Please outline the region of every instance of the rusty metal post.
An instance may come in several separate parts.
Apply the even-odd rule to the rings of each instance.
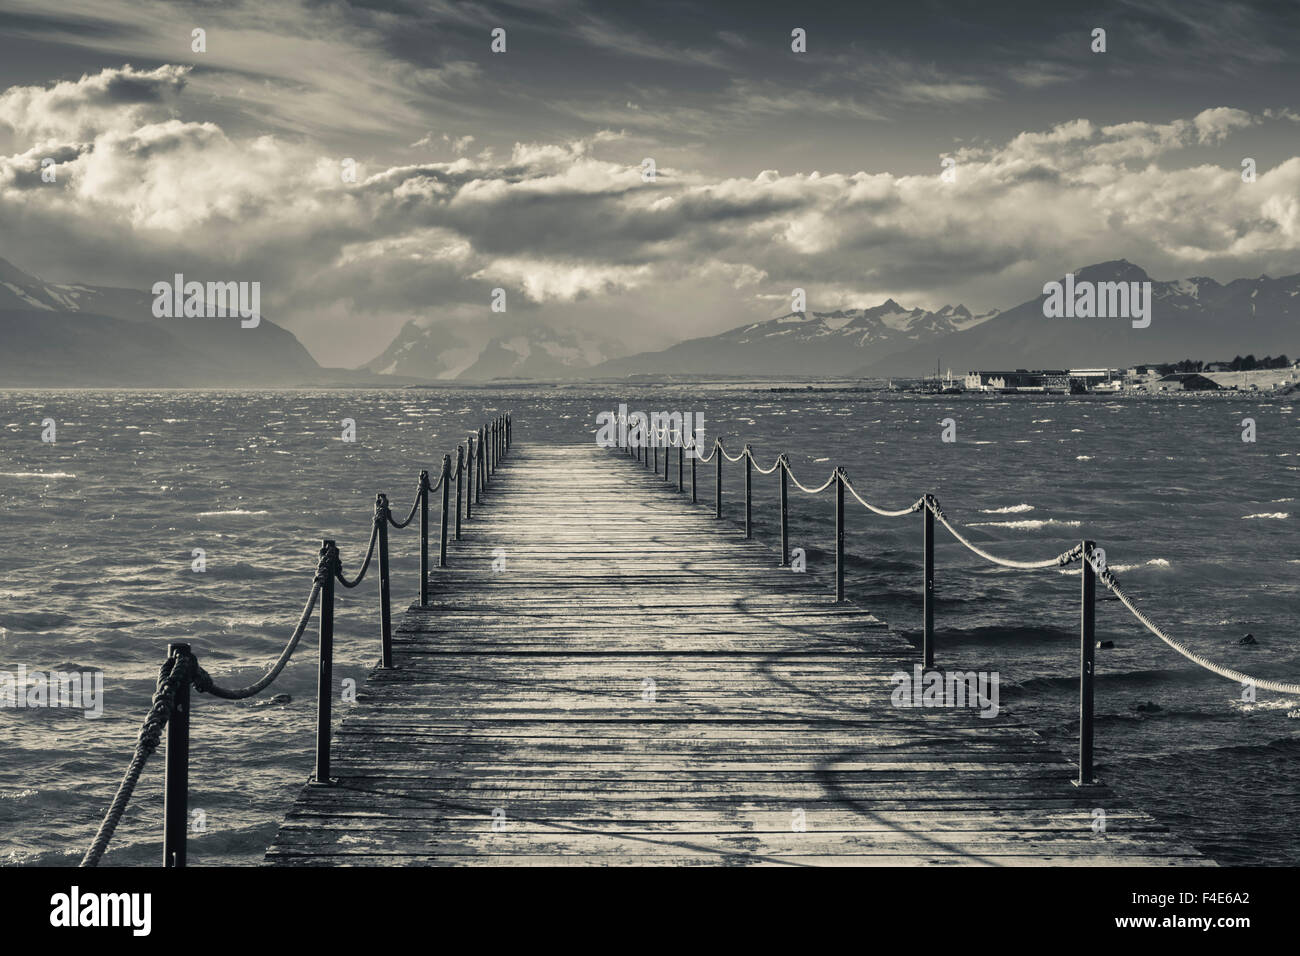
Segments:
[[[464,467],[464,447],[458,444],[457,451],[456,480],[456,505],[455,540],[461,540],[462,532],[461,524],[462,502],[462,482]]]
[[[745,538],[752,538],[752,462],[751,447],[747,444],[745,448]]]
[[[428,538],[428,500],[430,484],[427,470],[421,470],[420,476],[420,603],[422,607],[428,605],[429,543]]]
[[[322,541],[320,565],[322,570],[319,617],[319,654],[315,769],[313,779],[318,784],[330,784],[330,752],[332,685],[332,650],[334,623],[334,581],[338,568],[338,551],[334,541],[326,538]]]
[[[719,443],[715,445],[715,519],[720,519],[722,515],[722,465],[724,454],[722,446]]]
[[[450,467],[450,454],[444,454],[441,480],[442,486],[442,499],[440,532],[439,567],[445,568],[447,564],[447,547],[449,527],[450,495],[451,476]]]
[[[787,487],[788,477],[785,453],[782,453],[779,460],[780,484],[780,528],[781,550],[781,567],[788,567],[790,563],[788,525],[788,491]]]
[[[1078,786],[1094,785],[1093,772],[1095,647],[1095,606],[1096,572],[1094,562],[1095,541],[1083,540],[1081,587],[1080,649],[1079,764]]]
[[[465,516],[467,521],[472,519],[472,507],[474,500],[474,490],[476,486],[475,477],[475,452],[474,435],[467,437],[467,451],[465,461],[465,466],[469,471],[465,499]]]
[[[485,490],[487,485],[486,454],[486,428],[482,426],[479,430],[479,451],[477,467],[478,473],[479,490],[476,497],[476,503],[481,502],[482,494]]]
[[[191,680],[186,680],[176,685],[172,711],[168,720],[165,762],[164,831],[163,867],[185,868],[187,859],[188,795],[188,759],[189,753]],[[190,645],[186,643],[170,643],[168,647],[168,656],[174,659],[173,668],[190,652]]]
[[[693,445],[692,449],[693,453],[691,457],[691,481],[692,497],[691,499],[693,504],[697,503],[697,473],[698,445]]]
[[[844,493],[843,470],[837,467],[835,477],[836,513],[835,525],[836,535],[836,570],[835,599],[837,603],[844,601]]]
[[[931,506],[931,496],[927,494],[921,511],[923,518],[923,625],[922,646],[923,668],[928,670],[934,668],[934,611],[935,607],[934,586],[934,516]]]
[[[381,493],[376,496],[375,519],[378,530],[378,559],[381,641],[381,667],[388,668],[392,666],[391,630],[390,577],[388,542],[389,505],[386,494]]]

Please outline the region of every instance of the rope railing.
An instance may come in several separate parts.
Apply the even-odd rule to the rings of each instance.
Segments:
[[[437,486],[433,488],[428,488],[428,471],[421,471],[416,493],[409,513],[406,519],[400,522],[393,518],[391,512],[388,515],[388,521],[392,527],[401,530],[408,526],[413,519],[422,502],[424,493],[426,489],[430,491],[435,490]],[[438,485],[442,482],[441,476]]]
[[[377,514],[373,522],[367,552],[359,570],[353,579],[349,580],[343,571],[341,565],[335,570],[334,576],[345,589],[355,589],[365,578],[373,558],[382,528],[383,515]]]
[[[278,659],[260,679],[246,687],[231,689],[219,686],[201,666],[187,643],[171,643],[159,673],[149,711],[137,736],[136,748],[113,798],[80,865],[92,868],[100,863],[129,804],[143,770],[167,730],[164,800],[163,866],[186,866],[190,689],[229,701],[253,697],[274,683],[289,663],[317,609],[320,640],[317,695],[316,760],[312,781],[329,786],[335,581],[352,590],[365,579],[377,553],[380,580],[381,668],[392,668],[390,583],[387,527],[407,528],[418,511],[421,516],[420,606],[428,606],[428,494],[442,489],[439,567],[447,567],[451,480],[456,480],[454,540],[460,540],[462,496],[467,520],[470,516],[470,499],[480,503],[487,480],[507,454],[513,441],[512,416],[505,413],[475,432],[466,445],[458,446],[455,473],[451,469],[450,455],[444,455],[439,479],[431,485],[427,471],[421,470],[415,503],[404,522],[394,521],[385,494],[377,494],[366,558],[351,581],[344,575],[337,545],[331,538],[322,541],[308,599],[292,633]],[[462,490],[462,477],[468,474],[473,487]]]
[[[1095,593],[1097,580],[1108,588],[1141,625],[1186,659],[1212,673],[1241,684],[1285,694],[1300,695],[1300,683],[1256,678],[1209,660],[1153,623],[1121,586],[1094,542],[1086,539],[1054,557],[1036,560],[1015,559],[996,555],[972,541],[962,527],[947,517],[935,495],[926,492],[907,508],[891,509],[876,505],[861,496],[842,467],[834,467],[825,482],[813,488],[796,478],[786,453],[779,454],[770,469],[759,465],[749,444],[735,457],[728,453],[720,436],[713,439],[707,458],[694,438],[679,430],[637,427],[626,446],[627,453],[649,465],[647,446],[656,446],[656,471],[658,442],[666,439],[666,446],[679,448],[679,491],[683,491],[682,462],[685,451],[691,450],[691,501],[697,502],[695,462],[715,463],[715,518],[722,518],[722,461],[745,462],[745,537],[752,538],[752,469],[765,476],[779,471],[781,567],[790,566],[788,519],[788,482],[807,495],[819,495],[834,485],[836,499],[835,522],[835,601],[844,601],[844,490],[872,513],[886,518],[900,518],[919,513],[922,517],[922,658],[925,669],[934,668],[934,523],[936,519],[960,544],[987,562],[1005,568],[1031,571],[1064,567],[1082,561],[1080,655],[1080,704],[1079,785],[1093,785],[1092,767],[1095,648]],[[664,479],[668,479],[666,453]]]

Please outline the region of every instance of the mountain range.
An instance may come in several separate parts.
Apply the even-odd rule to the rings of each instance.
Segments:
[[[155,318],[152,295],[139,290],[46,282],[0,258],[0,386],[116,386],[133,385],[167,387],[321,384],[357,380],[355,372],[321,368],[293,334],[263,317],[255,327],[243,328],[238,318]]]
[[[928,375],[940,360],[955,370],[1113,366],[1184,358],[1223,359],[1239,354],[1300,354],[1300,274],[1220,282],[1201,276],[1169,281],[1152,280],[1141,267],[1122,259],[1085,266],[1074,272],[1074,282],[1151,282],[1151,324],[1137,329],[1125,318],[1047,318],[1042,294],[1006,310],[975,314],[960,304],[931,311],[903,306],[891,298],[872,308],[788,314],[677,343],[666,349],[617,357],[623,348],[613,340],[517,319],[488,328],[451,326],[433,319],[407,322],[381,354],[355,370],[321,368],[293,334],[264,317],[255,328],[243,328],[237,319],[154,318],[151,294],[132,289],[46,282],[0,259],[0,386],[170,386],[370,384],[459,381],[733,377],[852,378]]]
[[[850,375],[867,363],[906,351],[920,343],[929,343],[981,326],[996,317],[996,311],[974,316],[965,306],[946,306],[934,312],[902,306],[891,298],[872,308],[821,312],[791,313],[762,322],[737,327],[717,335],[686,340],[660,352],[641,353],[605,362],[589,370],[589,375],[600,377],[636,374],[818,377]]]
[[[1006,310],[974,314],[963,305],[947,305],[935,311],[901,305],[892,298],[872,308],[788,314],[677,343],[665,349],[600,360],[592,357],[611,350],[607,342],[598,347],[574,334],[535,325],[493,339],[479,352],[450,344],[442,325],[418,330],[412,322],[380,358],[366,366],[372,370],[479,381],[504,378],[548,380],[723,377],[864,378],[931,375],[939,362],[954,370],[1119,366],[1145,361],[1172,361],[1184,358],[1218,359],[1249,354],[1300,353],[1300,275],[1233,280],[1225,285],[1204,276],[1168,281],[1154,280],[1139,266],[1122,259],[1083,266],[1073,273],[1075,282],[1151,282],[1151,325],[1135,329],[1128,318],[1047,318],[1042,294]]]
[[[537,324],[514,323],[488,338],[485,344],[472,344],[466,330],[452,328],[447,325],[408,321],[381,355],[362,366],[366,370],[380,374],[396,374],[432,379],[484,382],[494,380],[548,380],[573,378],[621,351],[622,347],[612,340]]]
[[[1122,259],[1082,267],[1074,273],[1074,282],[1151,282],[1151,322],[1147,328],[1134,328],[1126,318],[1046,318],[1041,294],[945,341],[921,342],[888,356],[877,356],[856,370],[857,377],[921,375],[933,370],[939,353],[961,358],[961,369],[1007,370],[1021,368],[1118,367],[1141,362],[1175,361],[1185,358],[1219,360],[1252,353],[1258,356],[1300,353],[1300,273],[1281,278],[1236,279],[1226,284],[1201,276],[1169,281],[1152,280],[1141,267]]]

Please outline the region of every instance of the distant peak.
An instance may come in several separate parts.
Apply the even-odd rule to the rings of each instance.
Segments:
[[[1150,281],[1150,276],[1140,267],[1123,258],[1085,266],[1075,271],[1075,278],[1090,281]]]
[[[6,259],[0,258],[0,280],[18,283],[29,283],[36,279],[35,277],[24,272]]]

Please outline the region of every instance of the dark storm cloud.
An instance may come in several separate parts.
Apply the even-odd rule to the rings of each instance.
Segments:
[[[65,0],[54,16],[31,0],[6,0],[19,14],[0,42],[6,70],[25,62],[25,78],[0,89],[1,255],[56,277],[142,286],[174,271],[263,281],[268,314],[288,324],[328,363],[368,360],[407,319],[483,323],[491,289],[507,289],[513,312],[556,324],[576,318],[610,326],[633,346],[764,316],[798,284],[820,308],[874,304],[890,294],[907,303],[1003,306],[1080,261],[1125,256],[1160,274],[1293,272],[1300,226],[1294,114],[1284,111],[1296,17],[1261,4],[942,3],[846,5],[510,3],[163,3],[156,0]],[[1107,28],[1110,53],[1088,52],[1092,27]],[[1241,155],[1260,160],[1258,182],[1240,181]],[[489,30],[507,28],[509,53],[489,52]],[[792,27],[808,30],[808,54],[790,52]],[[39,182],[43,157],[57,159],[58,183]],[[190,30],[208,29],[208,52],[191,53]],[[51,69],[24,48],[35,42],[61,66]],[[955,182],[940,180],[940,157],[955,159]],[[657,161],[655,182],[641,180],[644,157]],[[344,158],[355,160],[356,183],[340,178]],[[101,65],[68,70],[68,55]]]

